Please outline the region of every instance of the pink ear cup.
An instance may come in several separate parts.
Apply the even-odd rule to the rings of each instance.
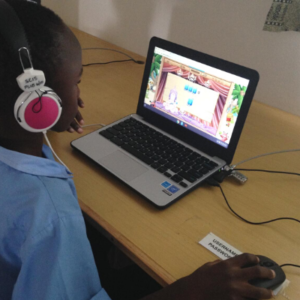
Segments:
[[[51,98],[43,95],[41,102],[38,97],[30,102],[26,108],[24,114],[24,118],[26,123],[31,127],[35,129],[40,129],[47,128],[53,125],[56,121],[58,117],[59,113],[59,108],[57,102]]]

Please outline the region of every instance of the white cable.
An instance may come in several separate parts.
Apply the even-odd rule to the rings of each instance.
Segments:
[[[46,131],[43,132],[43,133],[46,141],[49,147],[54,155],[62,165],[64,165],[69,172],[71,173],[70,169],[67,167],[57,155],[53,149],[49,140],[47,136]]]
[[[107,126],[106,125],[101,123],[97,123],[99,124],[94,124],[84,125],[80,127],[83,128],[91,126],[99,126],[99,125],[103,127]]]
[[[300,151],[300,149],[291,149],[289,150],[285,150],[274,152],[267,153],[263,154],[253,157],[247,159],[239,162],[231,166],[230,167],[232,171],[237,166],[248,161],[261,157],[275,154],[290,152],[293,152]]]

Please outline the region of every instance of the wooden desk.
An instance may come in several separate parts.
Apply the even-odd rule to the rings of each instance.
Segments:
[[[260,226],[248,225],[233,215],[228,208],[219,189],[207,186],[199,188],[170,207],[162,211],[158,210],[107,172],[96,166],[87,159],[70,148],[70,142],[79,135],[66,133],[59,134],[51,132],[49,136],[55,150],[61,158],[73,172],[81,208],[85,212],[104,228],[118,246],[157,281],[163,285],[169,284],[177,279],[190,273],[203,264],[216,259],[214,255],[197,243],[209,233],[212,232],[242,252],[248,252],[268,256],[280,264],[287,263],[300,264],[300,224],[292,221],[282,221]],[[82,110],[86,124],[102,123],[108,124],[135,111],[141,83],[144,66],[130,62],[93,66],[84,68],[84,73],[80,87],[81,95],[86,107]],[[262,221],[285,216],[300,218],[300,206],[299,197],[300,191],[299,176],[244,172],[250,178],[244,186],[227,179],[222,185],[225,193],[232,207],[245,218],[254,221]],[[233,163],[263,153],[285,149],[300,148],[300,118],[256,102],[253,103],[234,158]],[[268,156],[245,163],[240,167],[300,172],[300,152]],[[287,299],[296,300],[300,298],[300,269],[285,267],[284,271],[291,282],[289,287],[276,299]],[[83,51],[83,63],[114,60],[125,58],[120,54],[113,51]],[[74,30],[83,47],[101,47],[121,49],[81,32]],[[92,132],[96,127],[89,127],[84,133]],[[137,59],[144,59],[139,56],[126,51]]]

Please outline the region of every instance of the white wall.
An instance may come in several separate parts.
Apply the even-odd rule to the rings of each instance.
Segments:
[[[300,94],[300,32],[284,32],[276,33],[263,31],[263,26],[268,12],[273,1],[269,0],[115,0],[42,0],[43,4],[57,12],[67,24],[75,27],[139,54],[146,56],[149,39],[154,35],[170,40],[218,57],[244,65],[257,70],[260,74],[260,81],[255,96],[256,100],[300,116],[300,102],[298,98]]]

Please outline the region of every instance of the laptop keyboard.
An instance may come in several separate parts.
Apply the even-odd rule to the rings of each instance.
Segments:
[[[98,133],[140,160],[180,185],[183,187],[187,187],[189,183],[193,183],[200,179],[205,174],[216,167],[216,163],[184,146],[176,141],[135,119],[130,118]]]

